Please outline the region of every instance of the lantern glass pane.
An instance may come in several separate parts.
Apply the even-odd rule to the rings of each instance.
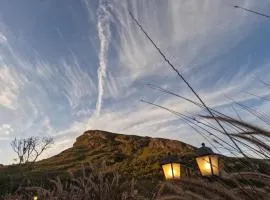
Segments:
[[[204,176],[208,176],[217,175],[218,177],[219,173],[218,160],[218,156],[214,155],[207,155],[209,156],[205,156],[196,158],[197,163],[199,167],[200,171],[203,177]],[[211,167],[212,165],[212,169],[211,171]],[[212,175],[212,171],[213,169],[213,173]]]
[[[163,170],[166,180],[173,179],[180,179],[180,163],[167,163],[169,164],[162,165]]]

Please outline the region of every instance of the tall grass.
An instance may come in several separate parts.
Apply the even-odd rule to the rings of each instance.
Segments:
[[[122,179],[120,175],[116,173],[112,172],[108,172],[104,171],[106,167],[94,167],[90,165],[83,165],[80,173],[77,174],[77,175],[70,173],[70,178],[61,180],[60,176],[50,180],[52,184],[51,188],[47,189],[39,186],[31,186],[19,187],[14,195],[10,194],[1,199],[33,199],[33,196],[38,196],[39,199],[57,199],[61,200],[72,199],[77,200],[81,199],[98,200],[125,200],[133,198],[134,199],[140,199],[139,193],[135,189],[135,181],[133,180],[129,181]]]
[[[2,200],[29,199],[33,199],[33,196],[38,196],[38,199],[51,200],[64,200],[68,199],[81,200],[155,200],[193,199],[195,200],[216,199],[239,200],[250,199],[270,199],[270,176],[263,174],[254,172],[236,173],[227,174],[221,178],[211,179],[206,179],[198,177],[194,178],[190,177],[184,178],[176,182],[168,181],[157,183],[155,188],[147,193],[147,194],[138,188],[145,187],[138,181],[137,183],[134,179],[130,180],[126,180],[117,173],[108,171],[105,165],[94,167],[91,165],[83,165],[81,171],[75,175],[71,173],[69,179],[57,177],[49,181],[53,184],[50,188],[43,188],[45,187],[31,185],[18,188],[14,194],[10,194],[0,198]]]

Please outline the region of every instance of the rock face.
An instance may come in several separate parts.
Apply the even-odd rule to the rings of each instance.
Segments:
[[[179,141],[159,138],[144,137],[132,135],[117,134],[99,130],[90,130],[85,132],[77,138],[72,148],[70,148],[57,155],[45,160],[41,161],[42,166],[48,166],[59,169],[60,168],[71,171],[81,166],[81,163],[87,163],[97,164],[105,161],[109,169],[118,171],[123,174],[134,176],[153,176],[153,173],[160,174],[160,161],[166,156],[168,152],[184,157],[193,157],[196,148],[192,146]]]
[[[124,153],[128,154],[132,153],[132,154],[141,152],[142,149],[146,149],[154,151],[162,151],[184,153],[196,150],[190,145],[184,143],[179,141],[160,138],[143,137],[139,136],[131,135],[117,134],[104,131],[96,130],[91,130],[83,133],[83,135],[79,136],[73,146],[73,148],[85,148],[94,150],[95,149],[106,149],[111,148],[117,151],[121,150],[123,154]]]

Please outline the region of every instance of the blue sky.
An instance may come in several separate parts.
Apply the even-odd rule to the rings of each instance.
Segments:
[[[195,99],[186,86],[170,69],[128,16],[128,9],[130,9],[172,62],[179,69],[208,104],[226,113],[234,115],[231,102],[226,96],[268,114],[270,110],[269,102],[260,100],[244,92],[250,92],[263,97],[270,98],[270,89],[264,86],[259,80],[270,82],[270,39],[270,20],[232,7],[238,5],[270,14],[270,2],[266,0],[155,0],[138,0],[134,1],[116,0],[109,1],[97,0],[28,0],[22,1],[0,0],[0,163],[11,163],[14,155],[9,144],[13,137],[42,136],[54,136],[56,143],[45,156],[56,154],[72,145],[76,137],[88,129],[101,129],[114,132],[170,138],[180,140],[198,146],[204,139],[174,116],[164,111],[139,102],[140,99],[145,99],[184,113],[196,114],[201,111],[193,105],[169,95],[162,94],[147,87],[146,84],[150,83],[158,85],[190,98]],[[253,117],[236,107],[246,120],[258,123]]]

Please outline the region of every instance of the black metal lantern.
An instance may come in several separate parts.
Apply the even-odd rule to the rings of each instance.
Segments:
[[[178,160],[176,156],[172,156],[171,154],[167,154],[169,155],[163,160],[161,164],[166,181],[167,180],[179,180],[181,176],[181,164],[179,160]]]
[[[211,148],[207,147],[206,147],[204,143],[202,143],[202,147],[197,150],[197,156],[196,161],[200,170],[202,176],[219,176],[219,166],[218,155],[213,152]]]

